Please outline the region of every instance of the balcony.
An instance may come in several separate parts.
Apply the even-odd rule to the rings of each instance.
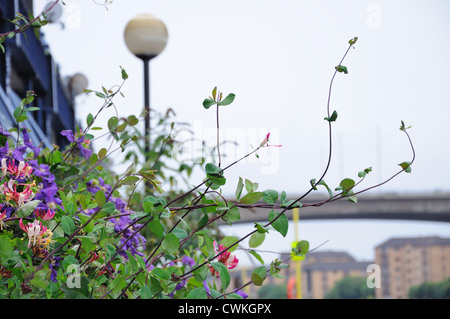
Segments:
[[[24,124],[31,129],[38,130],[36,134],[37,142],[44,141],[45,146],[49,146],[53,143],[62,145],[65,141],[60,139],[60,131],[64,129],[74,129],[74,119],[73,100],[63,82],[59,73],[57,64],[51,56],[50,51],[41,34],[37,37],[34,29],[30,29],[4,42],[5,54],[0,52],[0,100],[1,125],[5,127],[14,125],[14,121],[11,116],[14,109],[18,106],[17,102],[25,96],[26,91],[33,90],[38,95],[33,104],[41,109],[33,113],[28,122]],[[28,12],[33,10],[31,0],[2,1],[0,3],[0,32],[6,32],[12,30],[15,26],[7,20],[14,20],[15,12],[19,12],[28,18]]]

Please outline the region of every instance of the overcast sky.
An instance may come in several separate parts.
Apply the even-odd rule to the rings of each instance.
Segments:
[[[334,189],[344,177],[357,178],[357,172],[367,167],[374,168],[364,185],[370,186],[387,178],[398,171],[401,162],[410,160],[412,155],[406,137],[399,129],[401,119],[413,127],[410,131],[417,155],[411,174],[404,174],[374,192],[426,192],[450,190],[450,171],[446,167],[450,160],[450,151],[446,142],[450,132],[449,82],[450,66],[450,3],[446,1],[376,1],[346,0],[340,1],[188,0],[116,0],[106,8],[91,1],[65,0],[64,14],[61,19],[65,27],[55,23],[44,28],[46,40],[65,77],[80,72],[88,77],[90,90],[120,84],[120,66],[124,67],[130,76],[123,90],[125,97],[115,100],[120,115],[140,114],[143,104],[143,63],[128,51],[123,40],[123,32],[127,22],[137,14],[150,13],[165,21],[169,34],[168,44],[161,55],[151,61],[151,106],[161,112],[173,107],[179,121],[190,123],[198,137],[214,142],[215,110],[202,108],[202,102],[216,85],[225,94],[232,92],[236,94],[235,102],[221,110],[222,139],[239,140],[240,148],[227,149],[229,156],[223,160],[224,166],[252,149],[250,145],[258,145],[270,130],[273,144],[282,144],[282,148],[271,148],[261,153],[258,161],[253,157],[230,170],[226,175],[229,182],[223,192],[233,193],[239,176],[259,183],[261,189],[272,188],[295,195],[307,190],[310,179],[319,177],[324,169],[328,152],[326,106],[329,83],[334,70],[348,46],[348,40],[356,36],[358,41],[343,63],[350,73],[336,76],[331,101],[331,110],[336,110],[339,115],[333,126],[333,162],[325,179]],[[329,222],[303,222],[301,232],[306,236],[317,236],[315,244],[331,239],[326,248],[347,249],[340,242],[352,243],[355,254],[362,258],[373,258],[373,245],[411,228],[410,235],[450,234],[448,224],[391,222],[358,224],[351,221]],[[77,116],[83,121],[88,113],[99,108],[101,100],[90,96],[77,97]],[[35,0],[35,10],[39,12],[47,0]],[[371,241],[363,241],[361,236],[372,233]],[[113,113],[107,113],[101,121],[105,121]]]

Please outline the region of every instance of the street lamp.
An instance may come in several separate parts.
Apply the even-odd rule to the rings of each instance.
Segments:
[[[144,62],[144,104],[146,113],[145,118],[145,132],[144,136],[145,140],[145,144],[144,148],[146,156],[146,161],[149,161],[150,142],[150,91],[149,82],[149,61],[155,57],[163,51],[166,45],[168,37],[168,32],[166,27],[162,21],[151,15],[147,14],[140,14],[129,21],[124,32],[124,39],[127,47],[133,54]]]

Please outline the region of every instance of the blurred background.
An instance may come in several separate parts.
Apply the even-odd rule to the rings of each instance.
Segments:
[[[43,37],[62,77],[81,73],[88,81],[88,89],[101,90],[121,83],[120,66],[130,75],[122,91],[126,96],[115,101],[120,116],[137,115],[143,110],[143,62],[129,51],[124,41],[124,31],[128,22],[139,14],[148,13],[162,20],[168,31],[167,45],[161,53],[150,62],[150,107],[161,112],[172,108],[178,121],[189,123],[198,138],[215,144],[215,111],[203,109],[202,102],[216,85],[225,94],[236,93],[234,104],[221,108],[221,140],[238,141],[240,145],[224,149],[223,167],[249,152],[271,132],[271,144],[283,144],[279,147],[267,148],[230,169],[226,174],[227,184],[223,189],[224,195],[232,197],[239,177],[259,183],[259,189],[284,190],[292,199],[308,190],[311,178],[319,178],[326,165],[329,147],[326,114],[328,91],[334,69],[347,49],[350,38],[359,37],[343,63],[348,69],[348,74],[338,73],[334,82],[330,108],[338,112],[338,119],[333,125],[333,156],[326,182],[334,189],[344,177],[358,179],[357,173],[368,167],[373,168],[361,187],[369,187],[387,179],[399,170],[399,163],[411,160],[412,154],[407,138],[399,129],[401,119],[408,127],[417,155],[410,175],[405,173],[369,193],[380,201],[386,196],[398,196],[404,201],[425,196],[429,207],[436,197],[446,205],[450,187],[450,172],[446,166],[450,159],[450,152],[446,142],[450,132],[447,122],[450,117],[449,99],[450,45],[450,3],[444,0],[428,1],[346,1],[192,0],[66,1],[54,21],[43,28]],[[316,252],[348,253],[353,261],[375,263],[377,247],[393,238],[450,237],[449,221],[372,218],[304,219],[301,210],[297,233],[291,221],[287,237],[274,233],[258,248],[265,260],[270,261],[289,251],[296,238],[309,240],[312,248],[322,245]],[[85,122],[86,115],[102,105],[96,96],[80,94],[74,97],[74,121]],[[242,223],[222,228],[227,235],[243,236],[253,229],[253,224]],[[241,266],[251,267],[255,265],[244,250],[236,250]],[[52,1],[35,0],[33,9],[36,15]],[[111,110],[100,117],[98,126],[106,127],[107,118],[116,114]],[[192,184],[203,179],[203,173],[194,171]],[[330,279],[325,290],[336,281]],[[103,146],[92,144],[97,150]]]

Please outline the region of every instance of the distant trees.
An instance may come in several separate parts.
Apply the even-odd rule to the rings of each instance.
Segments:
[[[409,298],[414,299],[450,299],[450,277],[440,282],[425,282],[419,285],[414,286],[410,288],[409,293]]]
[[[331,290],[326,294],[325,298],[330,299],[362,299],[375,298],[374,289],[369,288],[366,283],[366,278],[360,277],[349,276],[343,278],[337,282]]]
[[[287,297],[287,285],[283,284],[266,284],[261,287],[258,291],[258,298],[261,299],[286,299]]]

